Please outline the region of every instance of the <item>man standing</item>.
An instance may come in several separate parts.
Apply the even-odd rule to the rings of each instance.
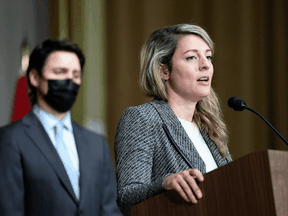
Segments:
[[[31,55],[27,73],[28,83],[31,90],[29,97],[33,108],[25,117],[17,122],[4,127],[0,129],[0,216],[7,216],[30,215],[45,216],[100,215],[115,216],[120,214],[116,204],[116,186],[113,168],[107,143],[103,137],[89,131],[78,125],[71,120],[70,109],[75,101],[81,81],[81,77],[85,61],[83,53],[78,46],[67,40],[46,40],[34,49]]]

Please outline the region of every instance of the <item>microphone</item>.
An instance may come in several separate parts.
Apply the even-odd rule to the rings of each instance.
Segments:
[[[242,110],[246,109],[256,114],[272,129],[286,144],[288,147],[288,142],[273,126],[273,125],[268,122],[261,114],[256,111],[252,109],[247,106],[244,100],[239,97],[230,97],[228,101],[228,106],[234,110],[235,111],[244,111]]]
[[[245,101],[243,100],[239,97],[231,97],[228,101],[228,106],[234,110],[235,111],[242,111],[247,107]]]

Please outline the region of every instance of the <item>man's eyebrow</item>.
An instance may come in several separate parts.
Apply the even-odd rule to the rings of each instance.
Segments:
[[[64,67],[56,67],[52,69],[55,70],[62,70],[67,71],[68,69]]]
[[[54,68],[52,69],[54,70],[58,70],[66,71],[70,70],[64,67],[56,67]],[[75,69],[77,70],[73,70],[73,72],[81,72],[82,70],[81,69],[79,70]]]

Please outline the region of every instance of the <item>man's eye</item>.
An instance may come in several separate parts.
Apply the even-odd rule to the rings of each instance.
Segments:
[[[74,78],[79,78],[81,76],[81,72],[74,72],[73,74]]]

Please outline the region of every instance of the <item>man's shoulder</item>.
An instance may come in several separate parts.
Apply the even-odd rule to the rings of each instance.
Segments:
[[[83,137],[90,139],[96,140],[94,139],[101,140],[105,140],[104,136],[96,133],[97,132],[94,132],[84,127],[76,122],[72,120],[72,125],[74,133],[77,133]]]
[[[31,115],[31,113],[29,113],[21,119],[11,123],[1,126],[0,129],[1,133],[3,131],[12,131],[12,132],[14,131],[23,130],[23,127],[25,127],[25,121],[27,124],[27,120],[29,123],[29,121],[33,121],[33,119]]]
[[[21,131],[22,126],[21,121],[21,120],[16,121],[18,122],[11,123],[7,125],[1,126],[0,129],[0,135],[3,135],[1,134],[6,135],[4,134],[8,135],[9,134],[7,133],[12,134],[18,131]]]
[[[91,151],[89,152],[94,152],[94,154],[99,154],[97,153],[101,152],[105,154],[109,152],[108,144],[105,137],[92,131],[91,131],[75,122],[72,121],[73,132],[75,139],[76,143],[80,146],[84,147],[84,149]]]
[[[41,126],[41,124],[37,118],[33,113],[34,112],[29,112],[28,114],[21,119],[16,121],[0,127],[0,133],[1,139],[6,139],[21,140],[27,131],[32,129],[32,134],[34,133],[38,133],[39,126]]]

